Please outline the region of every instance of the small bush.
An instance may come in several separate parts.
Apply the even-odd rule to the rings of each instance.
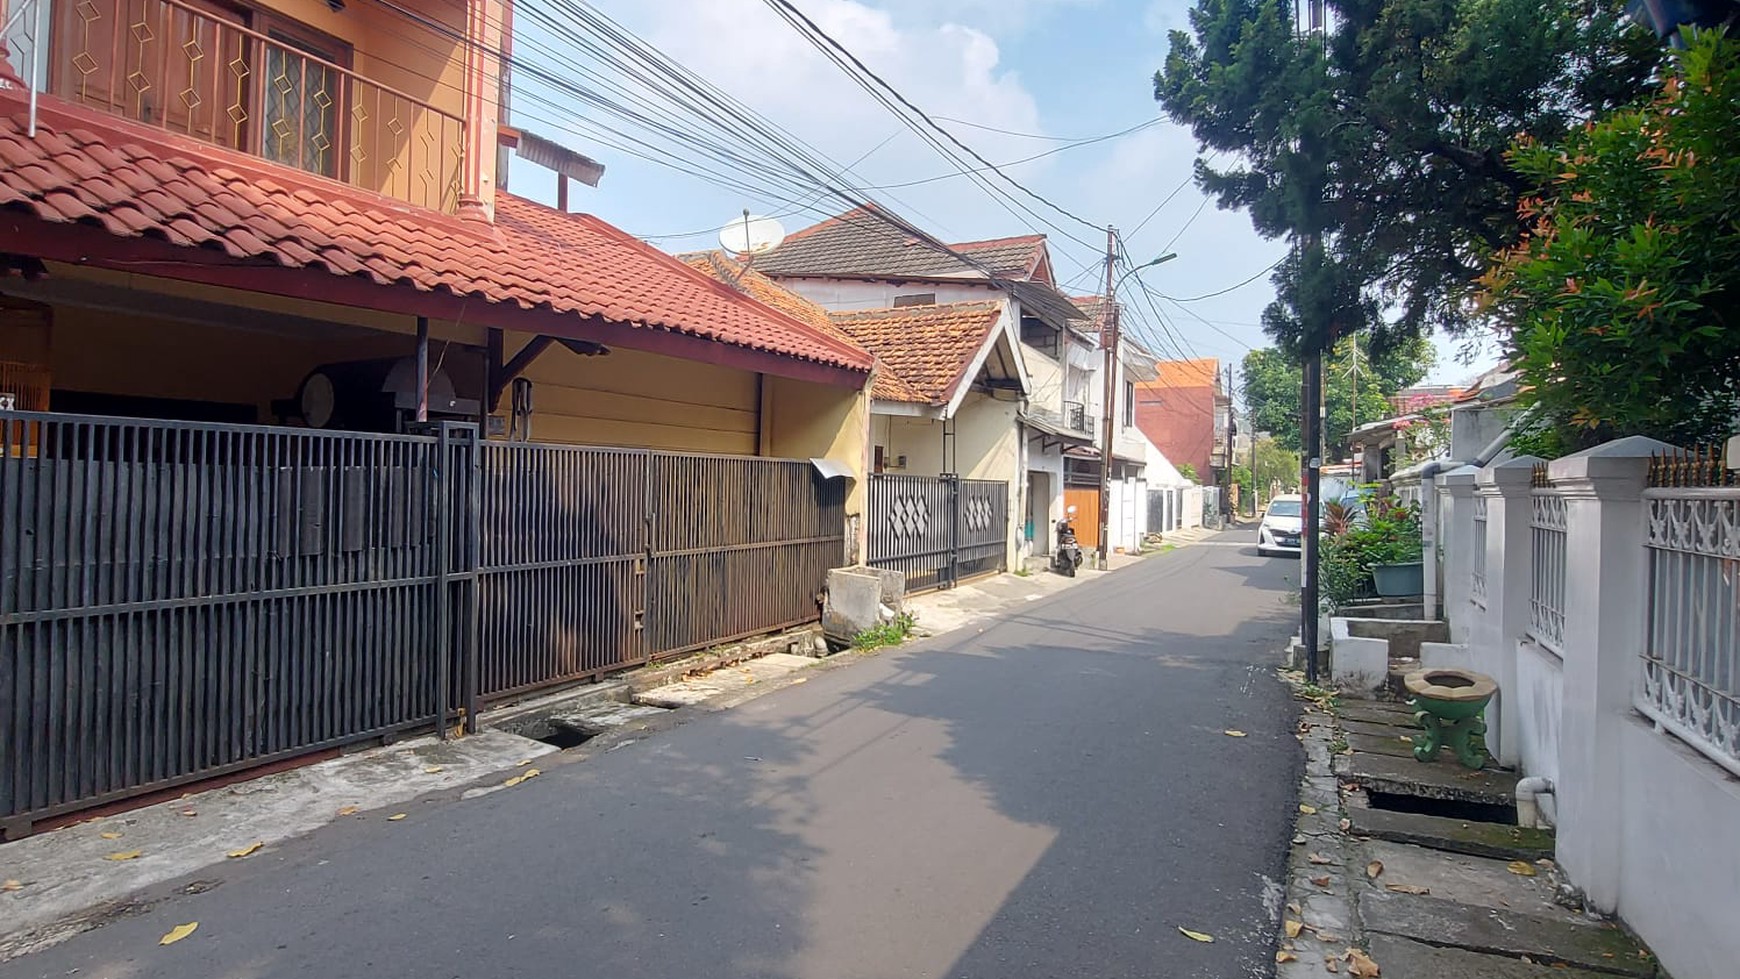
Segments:
[[[912,615],[903,612],[890,622],[885,622],[857,634],[852,641],[853,647],[860,650],[868,650],[900,644],[909,636],[916,624]]]
[[[1402,505],[1391,496],[1367,498],[1365,522],[1349,524],[1341,533],[1325,537],[1320,563],[1321,601],[1325,610],[1334,612],[1356,599],[1369,597],[1375,593],[1371,569],[1376,565],[1404,564],[1422,560],[1423,551],[1420,513],[1417,504]]]

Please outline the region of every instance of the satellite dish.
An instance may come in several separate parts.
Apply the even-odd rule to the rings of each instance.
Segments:
[[[741,218],[730,222],[721,229],[719,239],[721,247],[731,254],[759,255],[774,249],[784,240],[785,230],[777,220],[769,217],[751,215],[748,211],[744,211]]]

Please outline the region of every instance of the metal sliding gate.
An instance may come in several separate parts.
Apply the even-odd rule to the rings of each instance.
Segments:
[[[1005,481],[969,480],[950,475],[932,477],[876,473],[870,480],[868,564],[904,573],[908,591],[951,587],[965,578],[1006,569],[1009,528],[1008,485]]]
[[[0,832],[10,839],[44,818],[345,744],[475,717],[481,704],[516,692],[594,676],[730,639],[814,620],[828,569],[844,563],[845,487],[800,461],[478,441],[473,426],[441,424],[409,436],[10,412],[0,414]]]

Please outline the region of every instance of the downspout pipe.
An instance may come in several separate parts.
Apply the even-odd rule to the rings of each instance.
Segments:
[[[1549,777],[1531,776],[1518,780],[1515,789],[1515,797],[1518,816],[1518,826],[1526,828],[1551,829],[1556,823],[1556,799],[1554,782]]]

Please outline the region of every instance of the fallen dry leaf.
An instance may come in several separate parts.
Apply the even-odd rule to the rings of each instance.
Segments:
[[[1214,942],[1214,938],[1210,934],[1190,930],[1179,926],[1178,929],[1180,933],[1194,941],[1205,943],[1210,943]]]
[[[520,775],[509,778],[503,783],[504,787],[513,787],[527,780],[537,777],[541,774],[539,770],[535,768],[530,768]]]
[[[1292,962],[1297,961],[1297,956],[1289,950],[1276,951],[1275,960],[1277,964]]]
[[[1287,908],[1288,911],[1295,915],[1302,915],[1301,904],[1296,901],[1288,903]]]
[[[14,891],[21,890],[24,886],[21,881],[14,879],[8,879],[0,883],[0,891]]]
[[[1317,808],[1308,804],[1302,803],[1298,805],[1299,812],[1308,815],[1316,814],[1318,810]]]
[[[398,813],[387,817],[388,821],[399,821],[407,818],[408,813]]]
[[[1332,973],[1339,973],[1339,965],[1335,957],[1331,955],[1326,955],[1324,961],[1324,967],[1327,972]]]
[[[1314,885],[1321,888],[1325,888],[1329,887],[1331,881],[1331,877],[1327,875],[1310,878],[1310,882]]]
[[[1341,818],[1338,823],[1339,828],[1344,832],[1351,830],[1351,821],[1347,818]]]
[[[100,838],[108,840],[112,840],[121,838],[122,834],[118,832],[114,832],[104,832],[100,834]]]
[[[121,851],[108,854],[103,859],[119,862],[136,859],[142,855],[142,850],[133,850],[129,851]]]
[[[806,683],[808,679],[807,677],[800,677],[790,681],[791,685],[795,685],[799,684]]]
[[[1296,835],[1291,842],[1295,845],[1302,845],[1306,843],[1306,838],[1302,835]]]
[[[359,807],[355,805],[348,805],[338,809],[336,815],[340,817],[354,815],[359,811]]]
[[[197,810],[191,808],[180,810],[180,815],[186,817],[194,817],[198,815]]]
[[[1341,941],[1341,937],[1335,933],[1317,930],[1316,935],[1319,941],[1326,943],[1335,943]]]
[[[1298,937],[1303,927],[1302,922],[1297,920],[1287,919],[1284,924],[1285,933],[1288,938],[1294,938]]]
[[[244,858],[256,852],[264,846],[263,841],[256,841],[248,845],[236,850],[230,851],[225,855],[229,858]]]
[[[425,774],[434,774],[441,773],[445,769],[440,765],[431,765],[425,767],[423,770]]]
[[[1234,729],[1228,729],[1222,732],[1227,736],[1237,738],[1243,738],[1247,736],[1245,731]]]
[[[1397,893],[1416,895],[1425,895],[1430,894],[1429,888],[1416,885],[1397,883],[1390,883],[1385,885],[1386,890]]]
[[[524,759],[516,763],[516,767],[523,767],[531,764],[532,759]]]
[[[178,925],[173,928],[160,939],[159,946],[166,946],[176,943],[194,933],[198,926],[198,921]]]
[[[1308,854],[1308,862],[1315,865],[1328,865],[1333,863],[1333,860],[1327,856],[1319,853]]]
[[[1511,873],[1520,876],[1531,877],[1536,876],[1538,872],[1533,865],[1525,861],[1518,860],[1510,862],[1507,866],[1507,870]]]
[[[1369,879],[1375,879],[1381,875],[1384,870],[1384,866],[1382,862],[1378,860],[1371,860],[1366,867],[1366,873]]]
[[[1362,979],[1374,979],[1380,975],[1381,971],[1378,965],[1364,952],[1358,949],[1348,949],[1345,958],[1349,965],[1349,974]]]

